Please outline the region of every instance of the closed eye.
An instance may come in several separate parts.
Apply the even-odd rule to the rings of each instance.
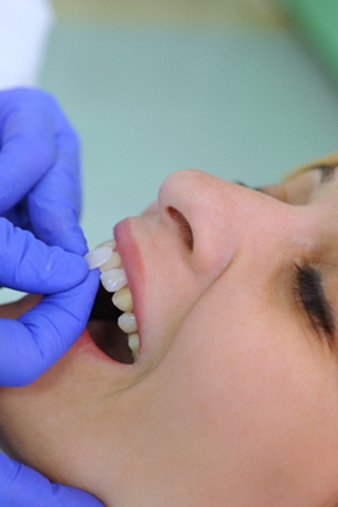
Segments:
[[[336,331],[337,332],[335,315],[331,305],[328,300],[324,291],[320,272],[308,264],[302,266],[296,265],[294,270],[293,283],[294,294],[297,300],[302,304],[313,327],[316,332],[323,331],[329,342],[332,345]],[[322,166],[318,168],[321,172],[321,183],[328,183],[332,178],[336,167],[332,166]],[[251,187],[240,181],[235,182],[250,189],[268,194],[263,188],[257,187]]]
[[[308,264],[304,266],[295,265],[294,282],[294,291],[297,298],[303,305],[311,322],[312,325],[316,331],[322,330],[328,339],[329,343],[332,344],[336,330],[336,325],[334,312],[328,300],[325,295],[323,288],[320,272]]]

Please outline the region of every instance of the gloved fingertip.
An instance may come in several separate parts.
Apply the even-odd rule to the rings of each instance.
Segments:
[[[65,232],[57,237],[53,237],[53,243],[57,244],[63,248],[68,251],[76,254],[82,256],[86,254],[88,250],[88,245],[81,228],[78,225],[70,230]]]
[[[50,253],[44,266],[39,270],[44,283],[44,293],[47,294],[55,293],[67,290],[80,284],[86,277],[89,271],[88,264],[84,258],[84,257],[74,253],[66,251],[59,247],[51,247]]]
[[[58,227],[44,228],[40,227],[35,224],[35,233],[38,238],[50,245],[56,245],[62,247],[63,249],[81,256],[85,255],[88,250],[87,242],[81,227],[77,224],[73,224],[67,228],[64,224],[62,228]]]

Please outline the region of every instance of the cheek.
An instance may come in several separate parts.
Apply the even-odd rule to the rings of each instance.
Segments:
[[[337,442],[336,429],[337,413],[335,408],[336,382],[332,361],[320,354],[319,348],[312,347],[295,328],[276,315],[272,320],[253,313],[245,319],[238,312],[239,306],[229,300],[224,307],[224,298],[221,306],[215,299],[197,305],[183,324],[173,343],[166,359],[166,375],[162,376],[163,383],[158,388],[166,402],[165,419],[170,420],[171,414],[175,414],[175,425],[186,436],[192,455],[198,447],[213,471],[229,466],[243,476],[246,472],[251,479],[253,467],[267,475],[279,469],[287,476],[297,473],[297,469],[313,473],[320,455],[323,461],[336,460]],[[321,431],[324,423],[326,431]]]

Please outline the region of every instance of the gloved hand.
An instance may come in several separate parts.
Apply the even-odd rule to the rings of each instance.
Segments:
[[[33,381],[60,357],[80,334],[87,321],[98,285],[98,274],[94,272],[88,273],[86,262],[80,257],[56,247],[51,248],[36,239],[28,232],[14,228],[12,224],[31,231],[48,245],[58,245],[69,251],[82,255],[86,252],[86,242],[78,224],[81,196],[79,166],[78,141],[76,135],[53,98],[42,91],[23,88],[0,92],[0,216],[0,285],[33,293],[48,294],[37,306],[16,321],[0,319],[0,385],[19,386]],[[9,507],[100,507],[100,503],[87,493],[65,486],[52,484],[38,473],[0,454],[0,504]]]
[[[32,231],[36,237],[51,245],[58,245],[67,250],[83,255],[86,250],[86,242],[78,223],[81,201],[81,191],[79,153],[79,145],[77,136],[53,97],[42,91],[28,88],[18,88],[0,92],[0,216],[6,216],[13,224]]]
[[[31,382],[41,374],[67,350],[86,325],[97,289],[99,279],[97,270],[89,272],[86,261],[80,256],[65,251],[59,247],[50,247],[38,240],[29,232],[15,227],[4,218],[0,218],[0,284],[11,288],[29,292],[47,294],[38,305],[16,320],[0,319],[0,386],[20,386]],[[52,484],[45,478],[36,472],[0,454],[0,505],[8,507],[97,507],[101,505],[95,498],[84,492],[65,486]]]
[[[23,386],[33,381],[59,359],[81,333],[87,323],[97,290],[99,276],[97,270],[89,272],[88,265],[84,258],[76,254],[68,252],[57,246],[50,247],[34,237],[32,233],[13,226],[7,219],[0,217],[0,285],[26,292],[46,295],[36,306],[16,320],[0,319],[0,386]]]
[[[4,507],[103,507],[101,503],[91,495],[85,492],[69,486],[52,483],[37,472],[0,454],[0,504]]]

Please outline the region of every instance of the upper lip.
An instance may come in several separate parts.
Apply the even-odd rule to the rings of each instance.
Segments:
[[[144,269],[139,244],[134,235],[132,228],[133,219],[127,218],[118,223],[114,228],[114,236],[116,241],[117,249],[122,259],[123,268],[126,274],[128,285],[132,294],[133,304],[133,312],[136,318],[140,340],[141,356],[142,354],[142,339],[143,335],[142,330],[142,288],[144,281]]]

